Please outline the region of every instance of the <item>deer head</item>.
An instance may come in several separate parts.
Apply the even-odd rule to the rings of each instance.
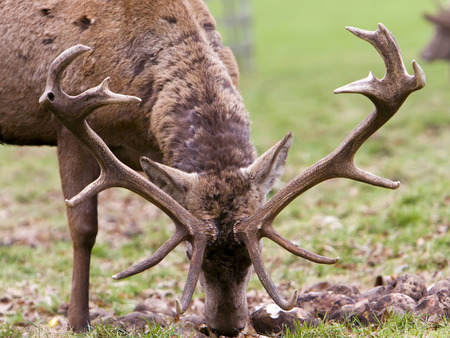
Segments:
[[[368,97],[376,107],[345,139],[335,150],[292,180],[266,203],[264,197],[282,171],[292,139],[290,132],[273,147],[246,167],[226,171],[197,173],[187,172],[142,157],[141,164],[149,179],[145,178],[119,161],[87,123],[85,118],[100,106],[111,104],[126,104],[139,102],[139,98],[113,93],[108,88],[108,78],[98,86],[75,96],[69,96],[61,89],[60,82],[63,71],[75,58],[90,48],[80,45],[70,48],[55,59],[49,70],[46,89],[40,100],[41,104],[50,109],[59,120],[90,149],[101,167],[101,175],[76,196],[66,202],[68,206],[74,206],[110,187],[124,187],[142,196],[166,213],[176,226],[175,234],[150,257],[115,275],[116,280],[139,273],[156,265],[175,247],[186,240],[189,244],[187,252],[190,262],[186,283],[180,301],[175,302],[178,314],[186,312],[199,277],[206,294],[205,314],[208,326],[219,334],[234,335],[245,325],[247,310],[245,292],[252,266],[264,287],[275,303],[287,311],[296,305],[297,289],[287,301],[278,290],[268,274],[262,259],[260,241],[262,237],[267,237],[291,253],[317,263],[332,264],[338,260],[317,255],[297,246],[277,232],[273,226],[274,219],[290,202],[315,185],[328,179],[341,177],[395,190],[401,183],[376,176],[356,167],[353,162],[355,154],[365,141],[394,115],[411,92],[422,88],[425,84],[425,76],[418,64],[413,60],[414,76],[410,76],[405,69],[395,37],[381,24],[374,32],[347,27],[350,32],[372,44],[384,60],[387,72],[383,79],[377,79],[371,72],[367,78],[337,89],[334,93],[359,93]]]
[[[429,61],[440,60],[450,60],[450,9],[446,8],[440,3],[438,3],[438,14],[428,14],[428,13],[424,15],[425,19],[432,23],[435,27],[435,31],[433,36],[431,40],[422,52],[421,55],[423,59]]]

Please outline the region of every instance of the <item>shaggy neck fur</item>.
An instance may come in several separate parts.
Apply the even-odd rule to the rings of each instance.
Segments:
[[[211,172],[218,173],[225,170],[232,170],[248,166],[255,158],[255,151],[250,139],[250,127],[247,113],[227,67],[214,49],[219,48],[220,40],[209,41],[206,30],[199,27],[186,25],[183,30],[176,30],[168,46],[158,51],[154,61],[155,66],[164,71],[155,72],[152,97],[151,127],[164,158],[166,164],[186,172]],[[173,17],[172,22],[177,20]]]

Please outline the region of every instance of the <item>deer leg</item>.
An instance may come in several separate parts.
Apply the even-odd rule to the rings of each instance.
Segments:
[[[72,284],[68,317],[70,328],[77,332],[86,331],[89,324],[89,279],[91,252],[95,242],[98,229],[97,212],[97,198],[96,196],[89,199],[75,207],[67,207],[67,215],[71,238],[73,243],[73,261]],[[65,198],[71,198],[84,188],[86,185],[95,180],[99,173],[98,164],[89,152],[87,148],[79,141],[66,129],[62,127],[59,131],[58,136],[58,156],[60,173],[63,193]]]

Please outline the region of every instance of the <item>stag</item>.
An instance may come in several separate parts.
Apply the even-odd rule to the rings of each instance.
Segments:
[[[427,61],[443,60],[450,61],[450,8],[446,8],[442,5],[438,5],[439,11],[437,14],[425,14],[424,17],[435,26],[435,31],[433,36],[431,40],[422,52],[421,55],[423,59]]]
[[[354,155],[366,140],[395,114],[410,93],[425,86],[425,77],[418,64],[413,61],[414,77],[407,73],[394,36],[381,24],[375,32],[348,28],[355,35],[371,43],[379,51],[388,70],[381,81],[370,74],[367,78],[337,89],[335,93],[362,93],[376,105],[374,111],[352,131],[336,150],[297,176],[266,203],[266,195],[282,172],[292,139],[291,132],[258,158],[250,140],[249,118],[237,89],[238,73],[232,53],[221,44],[214,20],[204,4],[199,0],[159,1],[87,3],[83,6],[59,2],[52,8],[25,1],[6,1],[0,5],[0,13],[20,7],[19,15],[30,16],[47,29],[38,30],[40,37],[29,38],[34,26],[18,25],[16,20],[3,16],[7,23],[0,28],[2,43],[7,46],[1,52],[2,105],[0,109],[0,137],[4,143],[56,145],[74,257],[69,317],[70,326],[76,331],[84,331],[89,323],[88,295],[90,258],[97,232],[96,194],[111,187],[122,187],[135,192],[161,209],[175,224],[175,234],[150,257],[115,275],[115,280],[128,277],[155,266],[179,244],[187,242],[187,254],[190,264],[185,285],[176,309],[180,315],[187,310],[198,281],[205,291],[205,319],[210,330],[217,335],[235,335],[244,327],[248,311],[245,291],[253,267],[262,284],[277,305],[284,309],[291,309],[296,304],[297,290],[286,301],[270,278],[262,260],[260,240],[265,236],[291,253],[317,263],[334,264],[338,259],[320,256],[299,247],[278,233],[273,226],[274,219],[288,204],[305,191],[325,180],[341,177],[392,189],[397,189],[400,183],[373,175],[356,167],[353,162]],[[22,97],[12,106],[7,104],[6,96]],[[18,64],[19,73],[10,67],[13,60]],[[115,94],[110,87],[130,95]],[[101,81],[104,72],[113,78]],[[43,95],[41,87],[48,80]],[[78,56],[84,53],[89,56],[83,59]],[[92,88],[93,81],[101,84]],[[139,173],[144,170],[148,179]],[[66,50],[54,59],[60,50]]]

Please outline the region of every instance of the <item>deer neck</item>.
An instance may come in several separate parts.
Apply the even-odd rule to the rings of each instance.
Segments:
[[[175,50],[165,68],[164,74],[157,80],[156,88],[160,88],[156,102],[152,109],[151,122],[154,133],[163,155],[164,161],[169,165],[187,172],[220,172],[224,170],[236,169],[248,166],[255,158],[254,146],[250,141],[250,123],[241,98],[225,66],[213,50],[200,40],[189,44],[190,50]]]

